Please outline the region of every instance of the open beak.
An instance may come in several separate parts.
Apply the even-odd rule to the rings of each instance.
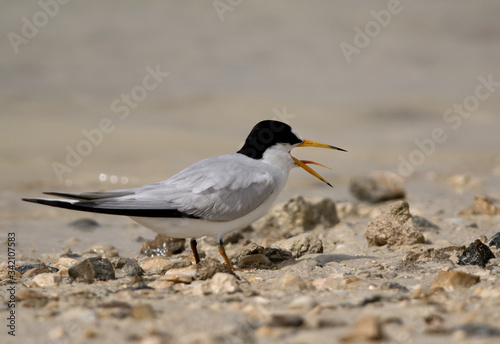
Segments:
[[[334,187],[322,177],[315,171],[306,164],[313,164],[328,168],[323,165],[312,161],[304,160],[299,160],[291,156],[295,163],[302,168],[331,187]],[[295,147],[317,147],[321,148],[334,149],[347,152],[346,150],[333,146],[312,141],[308,140],[303,140],[305,141]]]

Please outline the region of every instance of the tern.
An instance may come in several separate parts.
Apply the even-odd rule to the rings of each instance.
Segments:
[[[300,167],[330,186],[328,182],[306,164],[324,165],[311,161],[295,159],[290,152],[295,147],[317,147],[346,151],[341,148],[301,138],[288,124],[273,120],[264,120],[254,126],[241,149],[234,153],[205,159],[197,162],[166,180],[137,188],[108,191],[75,193],[55,192],[44,192],[44,194],[63,198],[54,199],[38,198],[23,198],[24,201],[80,211],[127,216],[143,226],[163,235],[176,238],[190,238],[190,245],[196,263],[200,263],[196,239],[200,237],[209,235],[218,237],[218,249],[228,268],[233,269],[223,246],[223,237],[225,233],[244,228],[265,215],[286,184],[290,170],[295,167]]]

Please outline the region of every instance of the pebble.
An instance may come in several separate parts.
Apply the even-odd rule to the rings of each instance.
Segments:
[[[163,279],[165,280],[174,282],[179,283],[190,283],[194,280],[197,273],[197,266],[195,265],[190,265],[190,266],[179,268],[175,268],[168,270],[165,274]]]
[[[500,214],[500,208],[495,205],[496,202],[497,201],[485,195],[476,195],[474,203],[467,208],[459,212],[459,215],[496,215]]]
[[[445,261],[449,259],[451,255],[448,249],[440,249],[430,248],[418,253],[413,251],[409,251],[405,256],[404,260],[409,261]]]
[[[380,320],[377,316],[371,315],[366,315],[357,321],[348,331],[340,337],[341,341],[347,343],[347,342],[366,341],[382,340],[385,337],[383,332],[382,325]]]
[[[340,288],[340,280],[329,278],[320,278],[313,280],[312,284],[316,290],[335,290]]]
[[[386,282],[382,284],[381,283],[380,289],[383,290],[398,290],[405,293],[409,292],[408,288],[398,283],[392,282]]]
[[[304,233],[297,236],[278,242],[273,245],[274,247],[279,248],[291,252],[294,258],[298,258],[306,254],[313,253],[323,253],[323,244],[321,240],[314,235],[310,233]]]
[[[153,241],[149,241],[143,242],[140,253],[150,257],[159,256],[170,256],[174,254],[180,253],[184,251],[185,243],[185,239],[172,238],[164,235],[158,234]]]
[[[57,274],[53,273],[42,273],[37,275],[32,279],[31,284],[33,287],[37,287],[44,288],[58,286],[61,282],[61,276]]]
[[[495,247],[498,249],[500,249],[500,232],[498,232],[490,238],[487,244],[488,244],[489,248],[490,247],[494,246]]]
[[[267,215],[252,225],[254,229],[262,235],[277,239],[286,238],[300,234],[319,226],[326,228],[330,228],[339,223],[335,203],[329,198],[319,198],[305,199],[301,196],[295,196],[287,202],[279,204],[270,210]]]
[[[280,289],[290,291],[290,289],[297,289],[301,291],[307,288],[307,286],[303,279],[295,274],[288,273],[283,276],[283,277],[279,279],[278,284]]]
[[[294,260],[293,255],[288,251],[279,248],[267,247],[263,247],[258,245],[254,243],[250,243],[244,247],[235,255],[231,257],[231,261],[235,261],[237,266],[244,267],[259,267],[261,262],[269,266],[268,260],[271,264],[278,264],[284,261],[290,260]],[[258,257],[250,258],[253,256],[257,256]],[[256,264],[252,264],[255,262]]]
[[[67,257],[60,257],[57,262],[58,267],[64,267],[69,268],[73,266],[78,264],[78,261],[75,259]]]
[[[113,245],[105,244],[95,244],[87,251],[84,253],[95,253],[103,257],[103,258],[107,258],[118,257],[119,255],[117,250]]]
[[[43,263],[39,264],[33,264],[23,265],[16,268],[17,271],[22,274],[22,278],[31,278],[39,274],[43,273],[58,272],[58,269],[54,267],[48,266]]]
[[[425,242],[424,236],[417,230],[412,220],[412,216],[410,212],[408,203],[404,201],[396,201],[383,209],[381,215],[369,223],[365,233],[365,238],[367,239],[369,246],[382,246],[388,244],[392,246],[409,245]]]
[[[436,279],[432,283],[432,289],[442,288],[448,291],[452,291],[458,289],[466,289],[480,282],[480,276],[475,276],[467,273],[451,270],[453,271],[443,271],[439,273]]]
[[[139,265],[135,259],[127,258],[119,258],[114,264],[115,273],[117,278],[128,277],[142,276],[144,273],[144,271]]]
[[[374,171],[368,176],[362,176],[353,178],[350,183],[349,190],[355,198],[361,201],[372,203],[377,203],[390,200],[401,199],[405,197],[405,191],[402,186],[402,178],[395,174],[390,172],[380,171]]]
[[[196,274],[193,279],[200,280],[206,280],[211,278],[217,273],[226,273],[234,275],[234,272],[229,269],[225,264],[216,259],[208,257],[201,260],[200,263],[196,264]]]
[[[246,268],[262,268],[271,267],[273,264],[269,258],[268,258],[263,254],[258,253],[260,254],[254,254],[243,257],[239,259],[237,264],[239,267]]]
[[[108,259],[99,257],[92,257],[85,260],[69,269],[68,274],[75,279],[86,283],[92,283],[97,280],[104,281],[108,280],[115,279],[115,273],[113,267],[111,263]]]
[[[219,294],[223,293],[227,294],[231,294],[242,291],[240,287],[238,279],[233,275],[231,274],[218,272],[214,275],[210,281],[206,281],[209,283],[209,289],[211,293],[215,294]]]
[[[478,239],[472,243],[463,251],[461,255],[458,256],[458,265],[476,265],[480,266],[484,268],[490,259],[496,258],[489,248],[489,247],[484,244]]]

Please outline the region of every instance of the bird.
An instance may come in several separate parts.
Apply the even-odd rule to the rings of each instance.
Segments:
[[[23,201],[67,209],[96,213],[128,216],[139,224],[160,234],[175,238],[190,238],[190,245],[196,265],[201,261],[197,249],[197,239],[204,236],[214,236],[218,238],[218,249],[228,268],[234,270],[223,245],[223,238],[225,233],[245,228],[266,214],[286,184],[290,170],[299,166],[331,187],[329,183],[308,165],[327,166],[308,160],[299,160],[291,155],[291,149],[299,147],[315,147],[347,151],[338,147],[304,139],[288,124],[275,120],[264,120],[255,125],[247,137],[242,147],[237,152],[201,160],[186,168],[168,179],[136,188],[106,191],[74,193],[60,192],[43,192],[56,198],[22,198]]]

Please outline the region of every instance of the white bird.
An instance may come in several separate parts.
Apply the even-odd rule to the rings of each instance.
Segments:
[[[200,263],[196,245],[196,238],[209,235],[218,237],[218,248],[228,267],[233,269],[223,246],[223,237],[225,233],[244,228],[260,218],[268,211],[287,182],[289,173],[292,168],[299,166],[330,186],[330,184],[306,164],[322,165],[311,161],[299,160],[293,157],[290,152],[294,147],[319,147],[346,151],[340,148],[303,139],[288,125],[279,121],[265,120],[254,126],[239,152],[201,160],[166,180],[136,188],[111,191],[78,193],[46,192],[45,194],[70,199],[38,199],[24,198],[25,201],[57,207],[90,212],[128,216],[140,224],[158,233],[175,238],[191,238],[190,244],[196,263]]]

